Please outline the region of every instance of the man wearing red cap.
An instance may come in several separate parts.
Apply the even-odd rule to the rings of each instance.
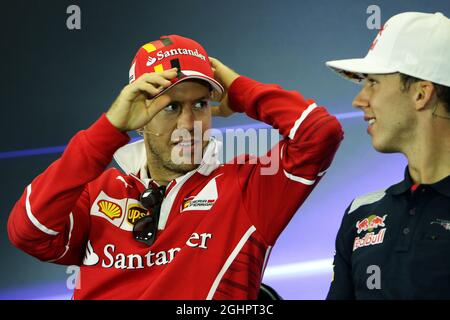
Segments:
[[[362,89],[354,99],[353,105],[364,112],[364,120],[368,122],[368,132],[375,150],[386,153],[401,152],[408,160],[404,180],[384,190],[357,197],[347,209],[337,236],[334,263],[334,276],[327,299],[450,299],[450,58],[450,19],[439,13],[406,12],[394,16],[388,20],[373,42],[365,58],[330,61],[327,65],[350,80],[363,83]]]
[[[299,93],[284,90],[276,85],[267,85],[239,75],[215,59],[209,58],[205,50],[195,41],[172,34],[145,45],[139,49],[130,69],[130,84],[125,86],[109,110],[89,128],[76,134],[61,157],[29,184],[14,208],[8,222],[9,238],[18,247],[43,261],[80,265],[80,272],[73,299],[256,299],[270,251],[277,238],[328,168],[342,138],[342,130],[336,118],[310,100],[305,100]],[[227,116],[234,112],[243,112],[278,129],[285,138],[272,149],[272,160],[279,163],[279,168],[271,173],[267,161],[252,162],[249,156],[222,165],[219,161],[221,143],[208,134],[212,115]],[[135,129],[143,134],[144,139],[130,144],[127,132]],[[111,168],[105,171],[113,156],[122,170]],[[212,108],[208,103],[212,96],[220,99],[220,106]]]

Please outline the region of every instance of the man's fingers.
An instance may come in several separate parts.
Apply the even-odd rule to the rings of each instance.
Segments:
[[[147,81],[143,82],[152,85],[156,88],[160,89],[167,88],[171,85],[171,81],[168,80],[164,78],[160,77],[159,78],[155,78],[149,81]]]
[[[157,94],[164,89],[169,87],[173,83],[169,80],[175,78],[177,74],[176,68],[173,68],[160,73],[148,73],[141,76],[134,84],[140,91],[144,91],[150,94],[149,98]],[[149,87],[150,86],[154,87],[158,91],[156,92]]]
[[[160,73],[159,74],[170,77],[171,78],[175,77],[177,74],[178,70],[179,69],[175,67],[164,71]]]
[[[150,98],[158,94],[162,91],[164,87],[162,86],[155,87],[155,85],[150,83],[144,82],[139,82],[141,83],[136,83],[136,86],[139,91],[145,93],[148,98]]]
[[[218,92],[214,90],[214,91],[211,92],[211,94],[210,98],[212,101],[219,102],[221,101],[222,95]]]
[[[221,62],[217,59],[213,57],[209,57],[210,62],[213,68],[216,68],[220,63]]]
[[[165,94],[164,94],[160,96],[159,96],[151,101],[147,107],[147,113],[152,117],[162,110],[163,109],[171,102],[171,97]]]
[[[137,81],[143,81],[151,83],[157,82],[163,80],[169,80],[174,79],[177,75],[177,68],[173,68],[161,72],[147,73],[143,74]]]

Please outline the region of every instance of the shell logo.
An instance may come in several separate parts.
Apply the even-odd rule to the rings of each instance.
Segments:
[[[122,208],[118,205],[115,203],[106,200],[102,200],[98,202],[99,210],[100,212],[104,214],[111,219],[115,219],[121,217],[122,213]]]

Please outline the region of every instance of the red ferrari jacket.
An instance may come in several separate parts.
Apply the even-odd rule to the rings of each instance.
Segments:
[[[278,169],[271,173],[266,158],[256,162],[249,157],[221,165],[218,159],[220,143],[212,139],[204,152],[203,161],[198,168],[169,183],[162,205],[156,240],[150,247],[135,240],[131,231],[136,220],[147,213],[137,199],[150,182],[146,168],[146,154],[143,141],[128,144],[129,136],[120,132],[102,115],[89,129],[78,132],[71,140],[61,157],[31,182],[13,208],[8,223],[8,232],[11,242],[20,249],[41,260],[61,264],[81,266],[73,299],[256,299],[270,251],[281,232],[327,170],[343,137],[342,129],[337,119],[311,100],[306,100],[297,92],[287,91],[276,85],[263,84],[242,76],[233,82],[229,90],[229,102],[234,110],[266,123],[279,130],[283,138],[272,150],[272,161],[279,161]],[[114,157],[121,168],[106,168]]]

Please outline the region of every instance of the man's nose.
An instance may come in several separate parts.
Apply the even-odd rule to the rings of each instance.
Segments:
[[[191,107],[182,107],[181,113],[178,118],[178,126],[176,126],[180,129],[185,129],[191,132],[194,128],[195,115]]]
[[[357,94],[353,100],[352,105],[352,106],[356,108],[361,109],[368,107],[369,105],[368,95],[366,90],[364,89],[366,88],[362,88],[358,94]]]

